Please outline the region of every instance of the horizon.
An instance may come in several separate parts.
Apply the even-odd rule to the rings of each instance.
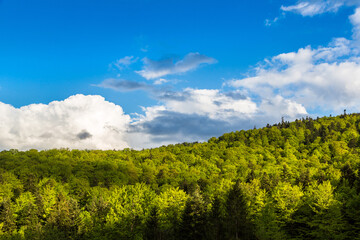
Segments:
[[[83,151],[121,151],[125,150],[136,151],[140,152],[146,150],[150,150],[159,148],[179,145],[190,144],[201,144],[209,142],[213,139],[218,139],[229,133],[238,133],[242,131],[262,130],[271,127],[275,127],[281,125],[283,118],[280,121],[272,124],[268,124],[259,128],[255,126],[253,128],[247,129],[236,130],[229,132],[223,133],[222,135],[216,136],[211,137],[202,141],[186,142],[179,142],[161,145],[155,147],[134,149],[129,147],[121,149],[89,149],[85,148],[81,149],[68,147],[41,149],[31,148],[22,150],[16,149],[4,149],[0,150],[0,152],[5,151],[12,151],[25,152],[34,150],[39,151],[63,150],[70,151],[76,150]],[[360,115],[360,113],[347,113],[345,109],[344,113],[334,116],[330,114],[329,116],[324,116],[313,118],[310,116],[305,116],[300,119],[296,119],[292,121],[284,121],[284,123],[292,123],[298,121],[305,121],[312,120],[316,121],[323,118],[335,118],[339,117],[344,116]]]

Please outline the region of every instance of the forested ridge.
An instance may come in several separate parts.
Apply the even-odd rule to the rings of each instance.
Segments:
[[[159,239],[163,240],[182,239],[332,239],[360,239],[360,134],[360,114],[344,115],[335,117],[309,118],[277,124],[260,129],[228,133],[204,143],[185,143],[138,151],[127,149],[121,151],[77,150],[58,149],[42,151],[30,150],[25,152],[14,150],[0,152],[0,239]]]

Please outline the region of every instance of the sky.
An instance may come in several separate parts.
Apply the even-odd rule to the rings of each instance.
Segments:
[[[59,1],[37,0],[0,0],[0,149],[47,149],[56,148],[99,149],[148,148],[184,142],[204,141],[228,132],[264,127],[267,123],[274,124],[284,119],[290,121],[308,116],[317,117],[341,114],[345,108],[349,112],[360,112],[360,8],[360,0],[256,0],[252,1],[218,0],[177,1],[173,0],[65,0]]]

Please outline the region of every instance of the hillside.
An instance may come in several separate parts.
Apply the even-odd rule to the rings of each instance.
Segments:
[[[32,150],[24,152],[13,150],[0,152],[0,238],[7,239],[217,239],[360,239],[360,180],[358,171],[360,167],[360,114],[315,119],[303,119],[292,122],[285,122],[259,129],[228,133],[204,143],[185,143],[138,151],[127,149],[120,151],[84,151],[63,149],[42,151]]]

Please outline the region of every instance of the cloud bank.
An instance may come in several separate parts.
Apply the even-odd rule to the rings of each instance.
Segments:
[[[102,96],[94,96],[74,95],[63,101],[55,101],[48,104],[34,104],[18,108],[0,102],[0,149],[17,149],[24,150],[32,148],[40,149],[61,148],[92,149],[121,149],[129,146],[125,138],[130,122],[130,117],[124,113],[121,107],[107,101]]]
[[[175,143],[185,141],[189,142],[206,140],[214,136],[219,136],[226,132],[244,129],[249,129],[255,126],[263,126],[269,122],[279,122],[284,115],[289,120],[303,117],[307,114],[306,109],[299,104],[278,96],[271,100],[265,100],[259,103],[254,102],[250,98],[243,95],[241,91],[233,91],[223,92],[215,89],[196,89],[188,88],[178,92],[165,92],[157,97],[162,101],[163,105],[144,108],[144,114],[139,115],[131,125],[132,131],[130,138],[130,145],[134,146],[139,145],[143,147],[149,147],[158,146],[164,144]]]
[[[223,92],[219,90],[201,89],[194,89],[188,88],[179,92],[164,92],[158,95],[162,105],[143,108],[143,114],[137,114],[132,118],[124,113],[121,107],[105,100],[102,96],[94,96],[74,95],[62,101],[55,101],[48,104],[34,104],[18,108],[0,102],[0,149],[16,149],[25,150],[33,148],[38,149],[64,148],[79,149],[122,149],[128,147],[138,149],[158,146],[164,144],[183,142],[204,141],[214,136],[219,136],[226,132],[263,125],[270,121],[280,121],[282,115],[291,118],[302,117],[306,112],[305,107],[279,96],[271,101],[264,101],[260,104],[255,103],[248,97],[243,96],[239,91]]]

